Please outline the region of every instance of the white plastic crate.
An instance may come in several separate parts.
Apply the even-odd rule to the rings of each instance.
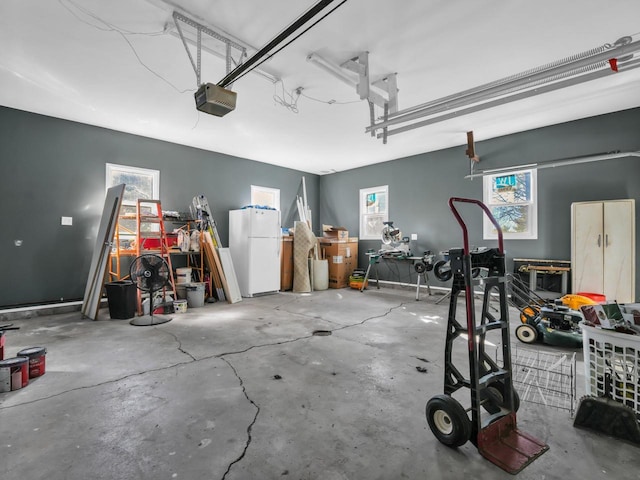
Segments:
[[[605,374],[610,374],[611,378],[610,394],[613,399],[630,407],[640,416],[640,335],[631,335],[589,326],[582,324],[584,362],[585,368],[585,388],[587,395],[601,397],[605,395]]]

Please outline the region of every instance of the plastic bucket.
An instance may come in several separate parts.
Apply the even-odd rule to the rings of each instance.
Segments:
[[[187,284],[191,283],[191,277],[192,269],[187,267],[185,268],[177,268],[176,271],[176,283],[181,284]]]
[[[46,364],[46,348],[42,347],[30,347],[19,351],[17,354],[18,357],[26,357],[28,360],[28,366],[29,378],[34,378],[45,374]]]
[[[7,392],[20,389],[28,385],[29,381],[28,362],[28,357],[15,357],[0,361],[0,393]]]
[[[329,285],[328,272],[328,260],[313,260],[313,282],[314,290],[327,290]]]
[[[187,298],[188,308],[195,308],[204,306],[205,294],[205,283],[191,283],[186,286],[186,294]]]
[[[186,284],[176,284],[175,287],[176,295],[177,299],[186,299]]]
[[[173,302],[174,312],[177,313],[186,313],[187,311],[188,301],[186,300],[176,300]]]

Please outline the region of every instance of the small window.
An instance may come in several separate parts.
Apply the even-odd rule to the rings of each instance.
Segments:
[[[280,189],[251,185],[251,205],[258,206],[264,206],[279,210],[280,210]]]
[[[124,250],[132,248],[132,242],[135,238],[137,227],[135,216],[137,211],[137,199],[159,200],[159,171],[141,168],[106,163],[106,189],[125,183],[125,189],[121,207],[119,213],[121,217],[118,223],[120,248]],[[145,231],[158,232],[159,224],[147,224],[143,227]]]
[[[384,222],[388,221],[388,185],[382,186],[360,189],[360,228],[359,235],[361,239],[368,240],[381,239],[381,233],[384,226]]]
[[[106,189],[125,183],[125,191],[122,204],[129,207],[134,206],[135,208],[138,199],[159,199],[159,179],[160,171],[154,170],[106,163]]]
[[[484,195],[484,201],[501,227],[504,239],[537,239],[537,170],[532,169],[492,175],[483,177]],[[497,230],[485,215],[483,229],[484,239],[497,239]]]

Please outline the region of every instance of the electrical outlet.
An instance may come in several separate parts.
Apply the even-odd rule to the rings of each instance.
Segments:
[[[61,219],[61,225],[67,226],[71,226],[73,223],[73,218],[71,217],[62,216]]]
[[[418,239],[418,237],[416,233],[412,233],[411,236],[411,240],[414,241]]]

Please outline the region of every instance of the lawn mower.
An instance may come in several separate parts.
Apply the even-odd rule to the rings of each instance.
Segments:
[[[548,345],[581,348],[582,344],[582,334],[579,323],[585,319],[580,310],[572,307],[596,302],[585,297],[581,300],[578,295],[566,295],[556,300],[545,300],[534,292],[522,282],[511,274],[506,274],[510,289],[510,304],[519,310],[522,324],[517,326],[515,330],[516,338],[524,343],[531,344],[540,341]]]
[[[581,348],[583,343],[581,329],[579,323],[584,319],[581,313],[562,305],[549,304],[540,308],[538,316],[521,324],[516,327],[515,332],[516,337],[523,343],[531,344],[540,340],[544,343],[550,345],[557,346]]]

